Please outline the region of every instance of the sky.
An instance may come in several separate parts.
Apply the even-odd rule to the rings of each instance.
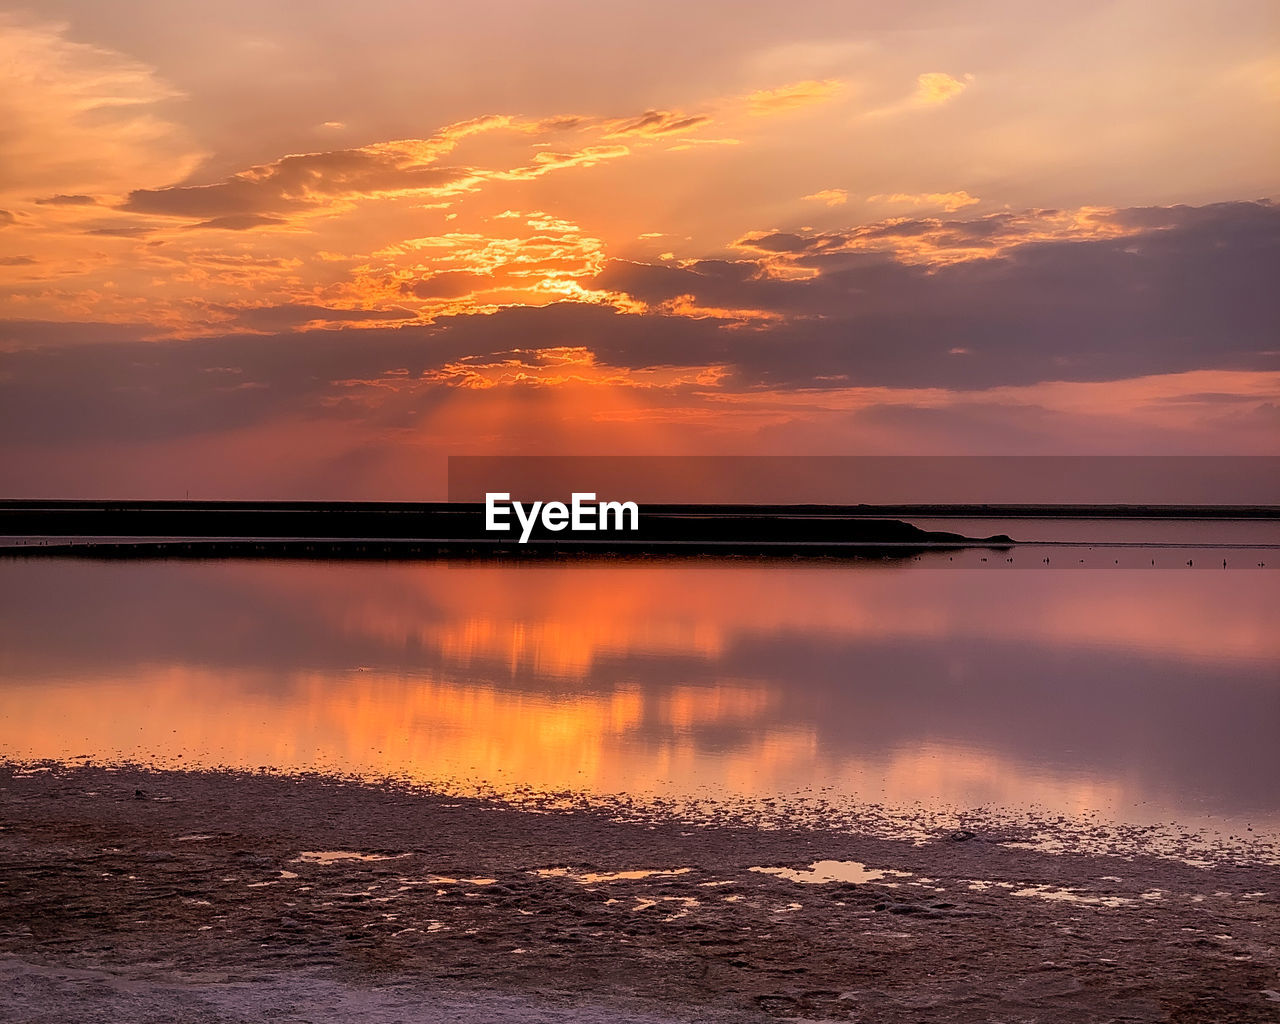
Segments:
[[[460,454],[1208,454],[1280,454],[1280,16],[1274,2],[804,2],[482,2],[452,6],[392,1],[181,5],[142,0],[0,3],[0,497],[443,498],[446,456]]]

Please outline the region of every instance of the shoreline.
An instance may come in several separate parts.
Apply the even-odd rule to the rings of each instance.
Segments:
[[[308,1011],[326,1019],[394,1020],[385,1000],[447,1001],[439,1020],[910,1020],[967,1021],[975,1019],[1249,1021],[1275,1019],[1280,990],[1280,867],[1222,861],[1204,867],[1140,853],[1045,852],[1015,845],[1021,834],[989,826],[896,840],[814,820],[765,828],[744,819],[626,818],[604,806],[513,807],[498,801],[316,776],[6,763],[0,766],[0,849],[5,868],[0,909],[0,973],[17,980],[5,1008],[13,1021],[49,1020],[50,1005],[69,1018],[133,1020],[125,992],[200,1005],[211,1020],[239,1020],[236,1001],[252,991],[304,1005],[320,993],[329,1001]],[[823,870],[859,880],[821,882]]]
[[[119,559],[192,559],[235,558],[395,561],[422,560],[515,561],[641,559],[720,559],[729,558],[817,560],[902,560],[934,551],[956,551],[979,548],[1003,551],[1016,546],[1009,538],[970,539],[957,536],[950,540],[892,543],[876,541],[829,542],[825,541],[606,541],[602,542],[535,540],[521,544],[498,541],[326,539],[192,540],[181,538],[142,541],[122,540],[82,540],[33,544],[0,545],[0,557]]]
[[[591,526],[576,532],[542,522],[523,531],[492,532],[485,506],[472,503],[428,503],[400,506],[351,503],[317,504],[11,502],[0,502],[0,536],[41,538],[41,544],[0,546],[0,554],[26,553],[36,557],[148,558],[175,557],[395,559],[539,559],[569,557],[621,557],[906,558],[932,550],[959,550],[971,547],[1005,549],[1015,543],[1006,535],[976,538],[918,527],[893,518],[868,518],[839,509],[815,510],[649,505],[624,529]]]

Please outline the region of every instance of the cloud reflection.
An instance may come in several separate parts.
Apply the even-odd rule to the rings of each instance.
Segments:
[[[0,744],[6,752],[32,756],[156,757],[167,763],[330,769],[538,788],[691,793],[701,790],[756,797],[827,786],[839,793],[896,805],[1047,805],[1067,813],[1095,807],[1116,815],[1275,813],[1267,782],[1280,766],[1266,727],[1280,710],[1275,674],[1280,645],[1264,614],[1277,597],[1273,574],[1006,573],[997,578],[959,571],[650,564],[537,567],[232,563],[26,563],[4,562]]]

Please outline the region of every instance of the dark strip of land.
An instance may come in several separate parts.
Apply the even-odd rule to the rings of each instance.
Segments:
[[[520,527],[509,514],[513,529],[504,534],[485,530],[485,506],[475,503],[86,501],[0,500],[0,536],[42,539],[38,542],[0,548],[5,554],[92,557],[271,557],[384,559],[602,556],[627,555],[858,558],[907,557],[934,548],[1005,547],[1015,543],[1005,534],[978,538],[918,528],[902,519],[955,518],[1211,520],[1215,519],[1280,520],[1280,508],[1273,506],[1031,505],[726,505],[648,504],[640,506],[639,529],[585,533],[534,528],[528,543],[519,543]]]
[[[37,542],[0,548],[3,554],[121,558],[154,557],[269,557],[382,559],[603,556],[627,555],[858,558],[908,557],[934,548],[1005,547],[1015,543],[1005,534],[979,538],[918,528],[902,519],[952,518],[1217,520],[1221,519],[1280,520],[1277,506],[1135,505],[737,505],[641,504],[638,529],[585,533],[534,528],[528,543],[519,543],[520,528],[511,515],[513,529],[505,534],[486,531],[484,506],[478,503],[26,500],[0,500],[0,536],[41,539]]]
[[[1280,520],[1280,505],[1175,504],[1013,504],[953,503],[931,504],[709,504],[641,502],[641,509],[648,515],[710,515],[720,517],[780,516],[790,518],[998,518],[1141,519]],[[30,499],[0,499],[0,535],[17,532],[8,526],[20,515],[61,516],[76,513],[170,513],[193,516],[205,513],[253,513],[261,515],[336,513],[349,516],[363,513],[393,515],[472,515],[484,509],[481,503],[451,502],[241,501]]]
[[[514,515],[506,516],[512,528],[504,534],[486,530],[484,505],[466,503],[381,504],[339,503],[6,502],[0,505],[0,536],[42,538],[42,543],[8,547],[8,554],[119,557],[337,557],[344,558],[543,557],[598,555],[873,557],[902,556],[938,547],[1007,546],[1013,542],[1006,535],[974,539],[954,533],[924,530],[896,519],[872,517],[862,511],[834,507],[642,506],[636,530],[615,528],[587,533],[536,527],[525,544]]]

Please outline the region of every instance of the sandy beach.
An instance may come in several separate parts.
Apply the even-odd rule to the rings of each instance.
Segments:
[[[1237,852],[1205,860],[1142,853],[1141,829],[1110,852],[1070,852],[1088,836],[1069,822],[1028,824],[1062,831],[1064,853],[1026,848],[1026,829],[987,827],[885,839],[843,820],[834,828],[817,822],[765,827],[729,813],[693,821],[676,813],[565,800],[525,806],[338,779],[119,767],[6,764],[0,771],[0,962],[4,1018],[25,1024],[48,1021],[742,1021],[780,1019],[872,1021],[1271,1021],[1280,1018],[1280,868]]]

